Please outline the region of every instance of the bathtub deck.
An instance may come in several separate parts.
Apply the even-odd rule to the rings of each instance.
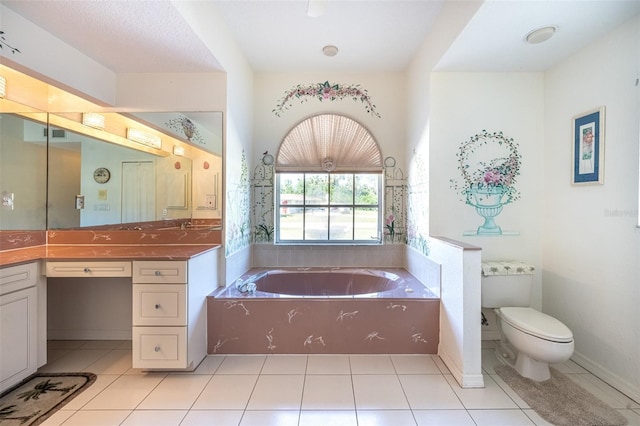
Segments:
[[[220,289],[207,298],[208,326],[208,354],[436,354],[438,345],[440,300],[419,283],[411,282],[402,291],[369,295],[342,297],[288,297],[270,294],[241,295],[232,288]]]

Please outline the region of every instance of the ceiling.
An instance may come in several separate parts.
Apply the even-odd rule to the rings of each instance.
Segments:
[[[437,20],[445,1],[463,0],[319,0],[325,10],[321,17],[311,17],[307,15],[308,0],[212,0],[253,69],[258,72],[372,72],[405,70]],[[65,0],[0,0],[4,5],[117,73],[190,72],[208,72],[221,69],[220,64],[177,11],[171,0],[111,0],[89,1]],[[435,69],[445,71],[541,71],[573,53],[640,12],[640,0],[487,0],[456,39]],[[538,45],[528,45],[523,39],[529,30],[547,25],[557,25],[558,29],[553,39]],[[322,47],[329,44],[337,46],[340,52],[332,58],[322,55]],[[206,6],[204,1],[194,1],[192,7]],[[19,40],[12,45],[19,48]]]

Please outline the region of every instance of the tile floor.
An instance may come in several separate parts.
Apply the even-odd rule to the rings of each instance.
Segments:
[[[234,425],[277,426],[300,425],[336,426],[469,425],[548,425],[495,374],[493,367],[497,361],[489,344],[483,349],[484,389],[461,389],[439,357],[426,355],[340,355],[208,356],[193,373],[147,373],[131,368],[131,343],[108,341],[51,341],[49,345],[49,362],[41,371],[91,371],[98,375],[97,382],[44,422],[43,426],[64,425],[128,425],[155,426]],[[556,367],[625,415],[631,425],[640,426],[640,405],[610,387],[574,363],[570,361]]]

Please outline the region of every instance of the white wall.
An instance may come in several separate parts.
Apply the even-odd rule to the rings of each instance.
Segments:
[[[636,82],[640,75],[640,18],[636,17],[629,22],[547,72],[545,78],[544,172],[541,176],[544,188],[543,221],[543,310],[563,321],[574,332],[576,347],[575,358],[594,372],[638,400],[640,395],[640,229],[636,228],[638,187],[639,106],[640,90]],[[604,185],[571,186],[572,117],[599,106],[606,106],[606,120]]]
[[[310,116],[322,113],[335,113],[347,116],[357,121],[367,128],[379,144],[383,157],[391,156],[396,158],[398,166],[403,169],[406,141],[406,128],[405,124],[406,108],[406,99],[403,73],[297,73],[281,74],[264,73],[256,75],[255,81],[254,130],[254,156],[250,158],[250,171],[261,160],[263,152],[267,150],[275,156],[282,140],[295,125]],[[362,102],[349,99],[329,101],[320,101],[314,98],[306,98],[305,102],[296,99],[292,100],[292,107],[278,117],[272,111],[287,92],[298,85],[320,84],[326,81],[332,84],[349,85],[359,85],[367,91],[381,118],[367,113]]]
[[[543,95],[543,75],[539,73],[445,73],[433,73],[431,84],[431,101],[430,224],[431,235],[441,235],[481,247],[483,260],[514,259],[525,261],[541,268],[542,199],[543,195],[542,186],[542,140],[544,132]],[[485,129],[490,132],[501,131],[517,143],[522,157],[521,170],[516,186],[522,195],[519,201],[506,205],[495,221],[505,231],[516,231],[520,235],[506,236],[463,236],[463,232],[477,229],[484,221],[471,206],[464,204],[457,193],[450,187],[450,179],[461,179],[456,155],[461,143]],[[541,272],[534,276],[533,306],[540,309],[541,291]]]

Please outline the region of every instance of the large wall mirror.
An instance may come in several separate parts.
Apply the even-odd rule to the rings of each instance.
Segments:
[[[156,228],[171,219],[216,219],[209,223],[222,224],[222,174],[223,112],[193,111],[159,112],[118,112],[96,105],[42,82],[0,65],[0,69],[6,80],[6,89],[0,96],[0,231],[39,231],[47,229],[71,229],[108,226],[112,229],[137,229],[141,222],[158,222]],[[69,105],[76,105],[81,112],[70,112]]]
[[[107,130],[87,131],[72,118],[78,114],[51,114],[48,129],[39,128],[35,123],[32,134],[48,137],[48,229],[68,229],[112,225],[116,229],[136,229],[134,224],[172,219],[216,219],[222,217],[221,195],[222,187],[222,112],[168,113],[128,113],[132,121],[126,129],[142,130],[140,135],[110,140],[111,133],[104,135]],[[122,113],[99,113],[100,119],[107,123],[121,119]],[[149,133],[148,128],[157,129],[158,133]],[[188,126],[184,135],[183,123]],[[132,142],[134,137],[140,142]]]
[[[24,136],[25,127],[38,124],[46,123],[48,115],[44,112],[35,112],[26,107],[17,104],[9,105],[3,100],[0,116],[0,230],[37,231],[46,229],[47,151],[46,141],[29,141]]]

